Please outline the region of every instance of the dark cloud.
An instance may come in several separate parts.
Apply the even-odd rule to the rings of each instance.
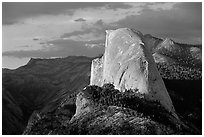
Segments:
[[[32,46],[31,45],[23,45],[21,46],[18,47],[28,48]]]
[[[118,2],[111,2],[113,3],[108,3],[106,6],[106,8],[111,9],[116,9],[114,10],[119,9],[128,9],[132,7],[130,4],[126,4]]]
[[[117,22],[120,25],[124,27],[128,27],[137,29],[146,34],[148,33],[158,37],[169,37],[181,42],[190,43],[198,43],[201,42],[196,40],[202,37],[202,4],[200,3],[180,3],[176,4],[174,9],[170,10],[162,10],[154,11],[149,9],[145,9],[142,11],[140,15],[130,16],[127,17]]]
[[[36,16],[41,15],[49,15],[64,14],[68,14],[72,15],[74,11],[72,10],[75,9],[92,7],[102,7],[108,5],[110,5],[109,8],[117,9],[118,8],[128,8],[128,5],[121,3],[115,3],[95,2],[3,2],[2,7],[2,24],[5,25],[10,25],[16,23],[21,19],[23,18]],[[70,11],[68,13],[63,11],[68,10]]]
[[[64,40],[58,39],[60,40],[56,40],[48,42],[47,44],[54,44],[51,46],[47,46],[43,49],[41,50],[37,50],[23,51],[25,50],[17,51],[7,51],[2,53],[3,56],[15,57],[19,58],[34,57],[46,58],[53,57],[63,57],[75,55],[80,55],[92,57],[96,56],[104,52],[104,46],[101,46],[104,41],[101,40],[97,41],[93,41],[85,42],[69,40]],[[99,46],[89,47],[85,46],[85,44],[98,44]]]
[[[40,38],[33,38],[34,41],[36,41],[40,40]]]
[[[105,26],[105,24],[102,19],[99,20],[94,23],[94,25]]]
[[[79,22],[82,22],[87,21],[85,19],[81,18],[77,19],[73,21]]]
[[[46,42],[41,42],[38,44],[42,45],[46,44]]]
[[[64,12],[64,10],[68,10],[80,8],[93,7],[98,7],[103,6],[107,3],[97,3],[75,2],[77,3],[73,2],[3,2],[2,7],[2,23],[5,25],[14,24],[12,23],[18,22],[18,20],[23,18],[41,15],[59,14]],[[72,15],[74,13],[71,11],[68,13]]]
[[[11,19],[7,19],[7,17],[4,17],[4,19],[2,19],[2,24],[5,25],[12,25],[16,23],[20,23],[16,20],[16,21]]]

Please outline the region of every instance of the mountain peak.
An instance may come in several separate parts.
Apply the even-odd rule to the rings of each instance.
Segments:
[[[156,100],[160,102],[167,110],[172,112],[177,117],[171,100],[166,89],[163,81],[160,76],[155,63],[151,54],[146,46],[143,42],[143,38],[140,33],[130,29],[126,28],[122,28],[116,30],[106,31],[106,46],[104,55],[104,59],[99,61],[97,64],[98,60],[93,61],[92,67],[91,74],[98,74],[91,76],[91,81],[90,85],[96,85],[100,86],[107,83],[112,83],[116,88],[122,92],[126,90],[131,89],[136,90],[142,94],[145,94],[148,99],[152,100]]]
[[[174,44],[174,41],[173,40],[169,38],[165,38],[164,40],[163,38],[163,44],[167,44],[172,45]]]
[[[142,38],[144,36],[140,31],[135,29],[131,29],[132,31]]]
[[[165,48],[163,49],[165,49],[169,51],[170,52],[180,52],[180,46],[176,44],[173,40],[169,38],[164,38],[166,39],[162,39],[164,40],[159,44],[158,45],[156,48],[157,50]]]
[[[27,64],[28,65],[34,64],[33,63],[37,60],[34,58],[30,58],[30,59]]]

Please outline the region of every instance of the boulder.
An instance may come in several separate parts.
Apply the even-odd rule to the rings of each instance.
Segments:
[[[85,115],[91,111],[92,111],[92,106],[91,108],[92,104],[92,101],[90,99],[86,98],[83,92],[79,92],[77,95],[76,102],[76,111],[74,115],[71,119],[70,122],[71,122],[75,119],[82,115]]]
[[[96,85],[100,86],[106,83],[111,83],[118,89],[122,92],[131,89],[141,93],[145,95],[146,99],[152,100],[160,102],[162,106],[172,113],[177,117],[171,100],[163,81],[157,69],[156,65],[152,56],[149,50],[146,46],[142,40],[142,35],[136,31],[128,28],[122,28],[115,30],[106,30],[106,36],[105,51],[104,55],[102,59],[96,59],[92,61],[91,78],[90,85]]]

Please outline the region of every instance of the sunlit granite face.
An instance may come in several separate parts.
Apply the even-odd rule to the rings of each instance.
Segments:
[[[172,102],[161,77],[157,69],[153,58],[149,50],[145,45],[142,40],[143,35],[139,32],[126,28],[123,28],[115,30],[106,30],[106,38],[105,51],[104,55],[102,59],[96,59],[92,61],[91,80],[90,85],[96,85],[100,86],[106,83],[110,83],[114,84],[115,88],[123,92],[124,90],[128,89],[132,89],[145,95],[146,98],[150,100],[156,100],[160,102],[166,109],[172,112],[176,116],[174,108]]]
[[[93,60],[92,61],[91,68],[91,72],[90,85],[95,85],[102,86],[103,80],[102,82],[103,78],[103,57],[99,58],[97,58]]]

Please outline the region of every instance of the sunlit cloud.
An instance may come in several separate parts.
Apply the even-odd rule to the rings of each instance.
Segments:
[[[106,45],[103,43],[92,44],[86,43],[85,46],[89,48],[98,47],[104,47]]]
[[[148,5],[148,9],[149,7],[150,9],[158,11],[159,10],[169,10],[173,9],[176,4],[179,4],[177,3],[169,2],[167,3],[153,3]]]

